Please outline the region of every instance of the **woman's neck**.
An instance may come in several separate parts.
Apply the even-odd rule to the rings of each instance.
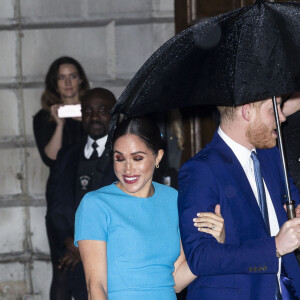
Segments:
[[[154,187],[152,183],[152,180],[151,183],[150,187],[148,191],[148,192],[145,193],[145,190],[142,194],[140,191],[136,193],[131,193],[127,191],[120,181],[119,180],[116,184],[116,186],[124,192],[132,196],[140,198],[147,198],[152,197],[155,191]]]
[[[79,103],[79,99],[77,95],[76,97],[71,98],[67,97],[69,98],[63,97],[61,98],[63,103],[63,104],[68,105],[77,104]]]
[[[154,187],[152,183],[151,182],[151,186],[149,190],[148,197],[152,197],[154,193]]]

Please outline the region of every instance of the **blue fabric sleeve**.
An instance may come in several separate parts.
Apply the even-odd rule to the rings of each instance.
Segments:
[[[100,200],[101,194],[97,191],[95,192],[91,192],[85,195],[80,204],[77,210],[75,217],[75,233],[74,244],[78,247],[77,241],[81,240],[92,240],[107,241],[108,231],[109,217],[108,210],[104,202]]]
[[[225,244],[218,243],[212,235],[195,230],[192,220],[195,216],[197,212],[213,212],[215,205],[219,203],[222,208],[222,202],[218,202],[224,197],[218,190],[218,184],[216,176],[212,173],[211,168],[204,163],[197,161],[189,161],[182,166],[179,175],[179,194],[178,198],[179,210],[179,220],[181,232],[181,238],[187,262],[193,274],[200,276],[205,276],[231,274],[251,274],[250,266],[267,266],[265,273],[277,273],[278,269],[278,260],[275,255],[276,251],[275,246],[275,237],[269,237],[246,240],[235,244],[223,243]],[[225,209],[222,213],[225,221],[226,234],[229,236],[232,234],[230,225],[226,225],[230,222],[226,215]],[[241,196],[235,196],[235,200],[240,198]],[[201,201],[196,199],[201,196]],[[241,212],[241,219],[244,212]]]

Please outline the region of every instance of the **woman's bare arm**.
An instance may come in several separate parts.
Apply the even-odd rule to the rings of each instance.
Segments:
[[[282,110],[283,113],[286,117],[293,114],[299,110],[300,110],[300,92],[294,92],[291,97],[284,103]]]
[[[62,105],[54,105],[52,106],[51,107],[51,115],[55,121],[56,123],[56,127],[54,133],[51,138],[48,144],[46,145],[44,150],[46,155],[52,160],[56,160],[58,151],[59,151],[62,146],[63,132],[63,131],[65,120],[58,117],[58,108]]]
[[[107,285],[107,261],[106,246],[106,242],[102,241],[90,240],[80,240],[78,242],[79,250],[81,257],[83,263],[86,281],[89,300],[108,300]]]
[[[187,263],[184,253],[181,241],[180,242],[180,255],[174,265],[174,270],[173,275],[175,283],[175,284],[174,288],[176,293],[178,293],[184,289],[187,286],[195,279],[197,278],[190,270]]]

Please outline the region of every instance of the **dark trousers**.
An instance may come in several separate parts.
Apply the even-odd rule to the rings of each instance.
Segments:
[[[73,296],[75,300],[88,300],[88,297],[86,285],[84,271],[82,262],[81,262],[76,265],[76,266],[73,271],[69,270],[67,272],[68,282],[68,286],[71,291],[72,295]]]
[[[51,231],[51,227],[49,224],[46,218],[46,226],[47,234],[50,250],[50,252],[52,267],[53,272],[51,286],[50,287],[50,300],[71,300],[71,292],[69,289],[68,285],[67,272],[62,271],[58,269],[58,261],[56,245],[52,229]]]
[[[64,271],[58,269],[58,261],[62,254],[61,249],[58,249],[54,234],[51,229],[50,222],[48,222],[46,217],[46,225],[47,233],[50,249],[51,260],[52,264],[53,272],[52,280],[50,290],[50,300],[71,300],[73,296],[74,300],[88,300],[87,292],[84,273],[83,266],[81,262],[77,264],[73,271],[68,270]]]

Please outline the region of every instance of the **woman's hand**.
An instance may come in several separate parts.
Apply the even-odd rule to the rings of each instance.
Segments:
[[[59,107],[64,106],[61,104],[55,104],[50,107],[50,113],[53,118],[58,126],[63,126],[65,122],[65,119],[63,118],[59,118],[58,115],[58,111]]]
[[[198,213],[196,218],[193,219],[194,223],[194,226],[198,228],[199,231],[207,233],[212,235],[216,238],[219,243],[224,243],[225,241],[225,228],[224,219],[222,218],[220,206],[218,203],[215,208],[215,213],[205,212]]]
[[[48,157],[49,158],[53,160],[56,160],[58,152],[60,149],[62,145],[63,134],[63,130],[65,121],[65,119],[61,118],[58,117],[58,108],[63,105],[57,104],[51,106],[50,111],[51,115],[55,121],[56,123],[56,127],[54,132],[49,142],[45,147],[44,149],[45,153]]]

